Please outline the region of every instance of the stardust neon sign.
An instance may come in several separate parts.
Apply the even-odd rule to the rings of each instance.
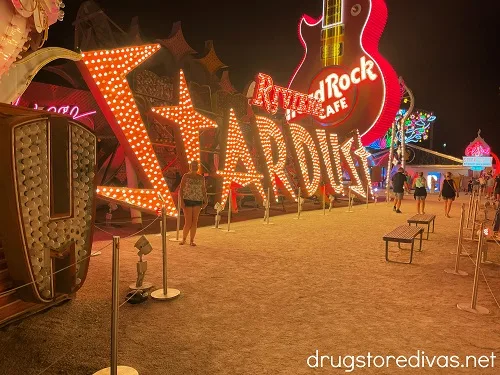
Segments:
[[[270,119],[255,117],[251,122],[258,136],[254,145],[248,144],[233,110],[231,110],[228,123],[222,135],[221,152],[222,168],[215,173],[223,180],[223,189],[220,202],[224,207],[231,188],[249,186],[258,197],[265,199],[264,185],[272,186],[277,200],[277,186],[275,182],[278,178],[289,195],[295,198],[294,188],[285,166],[289,151],[295,164],[302,197],[317,194],[322,180],[325,184],[325,193],[344,193],[343,178],[345,171],[351,178],[350,190],[363,197],[372,193],[367,159],[369,155],[362,145],[360,135],[357,131],[349,133],[342,143],[335,133],[321,129],[307,128],[297,124],[280,127]],[[138,166],[138,171],[146,186],[141,189],[98,187],[97,193],[103,197],[147,210],[156,210],[164,206],[168,214],[176,216],[178,211],[173,200],[156,155],[125,77],[129,72],[159,49],[159,44],[113,50],[86,52],[79,66],[83,76],[121,144],[125,147],[127,154]],[[195,112],[190,106],[190,95],[181,71],[180,87],[181,99],[176,109],[170,109],[170,115],[159,109],[153,111],[177,123],[184,145],[195,142],[196,146],[183,155],[199,161],[199,131],[204,118],[193,118]],[[258,170],[251,150],[257,150],[265,161],[265,166]],[[261,90],[261,98],[264,103],[269,92],[276,87],[268,82],[261,86],[270,90]],[[279,95],[286,101],[292,91],[283,93],[279,88],[272,99]],[[187,117],[178,115],[187,105],[190,109]],[[114,65],[117,60],[127,61],[118,70]],[[298,94],[297,102],[312,97]],[[158,193],[165,199],[163,203],[157,198]],[[102,78],[97,73],[105,72]],[[206,119],[206,125],[210,125],[210,120]]]
[[[36,102],[32,108],[39,110],[45,110],[49,112],[53,112],[55,113],[67,115],[71,117],[76,120],[90,116],[96,114],[96,111],[92,111],[86,112],[81,113],[79,106],[75,105],[69,106],[70,105],[55,106],[51,106],[47,107],[43,106],[39,106]],[[18,106],[21,98],[18,98],[12,105]]]

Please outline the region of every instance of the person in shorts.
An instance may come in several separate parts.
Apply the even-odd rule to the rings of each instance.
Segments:
[[[452,178],[452,174],[449,172],[447,172],[441,188],[440,194],[438,199],[441,200],[441,196],[445,202],[445,217],[451,218],[449,214],[451,209],[452,204],[455,199],[459,197],[459,193],[455,182]]]
[[[423,172],[419,172],[417,178],[414,179],[413,183],[413,187],[415,190],[414,195],[417,205],[417,210],[418,214],[425,214],[425,202],[427,195],[427,184],[426,180],[423,176]]]
[[[179,193],[181,196],[181,205],[184,215],[184,221],[183,236],[182,240],[179,244],[183,246],[186,242],[188,234],[190,235],[190,246],[196,246],[194,241],[196,233],[200,211],[207,206],[208,202],[204,176],[198,173],[199,164],[197,160],[190,162],[189,169],[190,171],[183,176],[180,185]]]
[[[407,182],[407,178],[404,172],[404,169],[400,167],[397,173],[393,176],[392,181],[393,182],[394,202],[393,210],[397,213],[402,213],[400,208],[405,190],[410,190]]]

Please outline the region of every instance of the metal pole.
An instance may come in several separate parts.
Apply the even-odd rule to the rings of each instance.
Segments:
[[[174,239],[170,239],[170,241],[175,242],[180,242],[180,234],[181,214],[181,197],[180,190],[178,194],[177,211],[176,230],[176,238]]]
[[[301,209],[301,189],[299,186],[298,191],[298,200],[297,198],[298,206],[298,214],[297,219],[300,219]]]
[[[118,366],[118,353],[117,349],[118,341],[117,334],[118,336],[119,301],[119,260],[120,240],[120,236],[113,236],[112,271],[112,300],[111,323],[111,338],[110,336],[111,344],[111,366],[94,373],[94,375],[120,375],[118,374],[127,375],[138,375],[138,372],[133,368],[125,366]]]
[[[394,156],[394,143],[396,136],[396,126],[395,121],[392,122],[391,133],[391,142],[389,152],[389,157],[387,170],[386,175],[386,203],[388,204],[390,196],[390,175],[392,168],[392,163]]]
[[[267,208],[266,206],[267,214],[267,224],[270,224],[270,204],[271,200],[270,189],[268,186],[267,203]]]
[[[366,209],[368,209],[369,201],[369,186],[367,183],[366,194]]]
[[[112,266],[113,264],[112,273],[112,305],[111,328],[111,375],[117,375],[117,332],[118,328],[119,306],[119,260],[120,240],[120,236],[113,236],[113,243]]]
[[[471,240],[474,240],[475,236],[475,232],[477,215],[478,204],[478,200],[476,199],[474,202],[474,206],[472,215],[473,215],[472,227],[471,232]]]
[[[324,184],[323,189],[323,215],[326,215],[326,184]]]
[[[152,298],[158,300],[166,300],[171,299],[177,297],[180,293],[180,291],[176,289],[168,288],[167,283],[167,270],[168,266],[167,257],[167,244],[166,221],[166,210],[164,205],[161,212],[162,218],[161,224],[162,222],[161,230],[162,228],[161,236],[162,234],[162,244],[163,266],[163,277],[162,288],[154,291],[150,294]]]
[[[178,211],[177,224],[177,228],[176,239],[178,242],[179,238],[180,227],[181,217],[181,195],[179,192],[178,197]]]
[[[455,264],[455,268],[453,269],[445,269],[444,271],[447,273],[463,276],[467,276],[469,274],[468,273],[459,269],[460,264],[460,260],[462,253],[462,247],[463,237],[465,218],[465,204],[462,204],[461,211],[460,224],[459,231],[457,248]]]
[[[478,289],[478,284],[480,268],[482,253],[482,247],[484,239],[484,232],[483,234],[484,227],[484,223],[481,222],[479,239],[476,259],[472,299],[470,304],[466,303],[461,303],[457,304],[457,307],[462,310],[482,315],[489,314],[489,310],[487,308],[477,305]]]
[[[166,211],[164,205],[161,212],[162,216],[162,235],[161,239],[162,244],[163,264],[163,284],[162,282],[163,288],[163,293],[166,294],[168,289],[167,286],[167,247],[166,226]]]
[[[229,197],[229,201],[228,222],[228,233],[230,230],[231,220],[232,202],[232,191],[230,188],[228,199]]]
[[[475,194],[475,190],[473,189],[469,200],[469,204],[467,214],[467,228],[469,228],[470,221],[472,209],[473,207],[474,198]]]

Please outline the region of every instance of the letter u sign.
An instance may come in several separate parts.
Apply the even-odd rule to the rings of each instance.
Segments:
[[[23,298],[41,302],[48,302],[61,294],[74,293],[82,284],[87,272],[95,207],[94,203],[96,151],[96,137],[91,131],[80,124],[62,116],[40,116],[36,118],[21,116],[22,110],[13,110],[10,116],[0,119],[0,173],[2,177],[0,185],[0,207],[4,208],[0,215],[0,236],[9,269],[9,273],[15,284],[33,284],[19,290]]]

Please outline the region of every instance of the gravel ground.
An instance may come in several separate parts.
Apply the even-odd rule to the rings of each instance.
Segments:
[[[135,367],[142,374],[232,374],[273,374],[345,373],[328,366],[314,370],[307,367],[307,358],[318,350],[320,355],[400,355],[412,356],[422,349],[427,355],[500,355],[500,310],[481,275],[479,286],[479,304],[490,309],[491,315],[479,316],[458,310],[455,304],[471,300],[473,264],[469,258],[462,258],[462,268],[470,273],[466,278],[447,274],[442,270],[454,266],[454,256],[449,253],[456,248],[459,206],[455,201],[451,220],[444,217],[441,203],[430,196],[426,212],[437,214],[436,231],[423,245],[423,252],[416,254],[413,265],[385,263],[382,236],[415,213],[414,200],[407,198],[403,203],[403,214],[397,214],[385,203],[354,207],[354,213],[347,213],[345,207],[337,208],[325,216],[319,211],[305,212],[299,221],[292,214],[271,218],[275,225],[264,226],[260,219],[233,223],[234,234],[208,228],[199,228],[196,248],[168,242],[168,285],[182,291],[181,297],[168,302],[149,301],[138,305],[125,304],[120,308],[119,341],[119,364]],[[92,259],[87,281],[74,300],[5,328],[0,333],[0,370],[5,375],[54,374],[87,375],[109,365],[110,339],[111,249],[108,245],[101,255]],[[353,371],[362,374],[390,374],[399,373],[426,374],[499,374],[500,361],[494,369],[454,369],[426,368],[398,370],[393,361],[390,368],[366,368]],[[135,238],[121,239],[121,292],[123,302],[129,284],[135,280],[136,251],[133,247]],[[158,287],[161,283],[161,238],[151,233],[148,237],[155,250],[146,257],[149,269],[146,278]],[[500,266],[484,266],[484,272],[496,298],[500,299]],[[109,235],[101,233],[95,236],[94,252],[109,243]],[[494,243],[490,245],[490,258],[500,262],[500,248]],[[403,259],[409,251],[403,250],[390,255]],[[465,248],[473,249],[476,243],[465,241]]]

